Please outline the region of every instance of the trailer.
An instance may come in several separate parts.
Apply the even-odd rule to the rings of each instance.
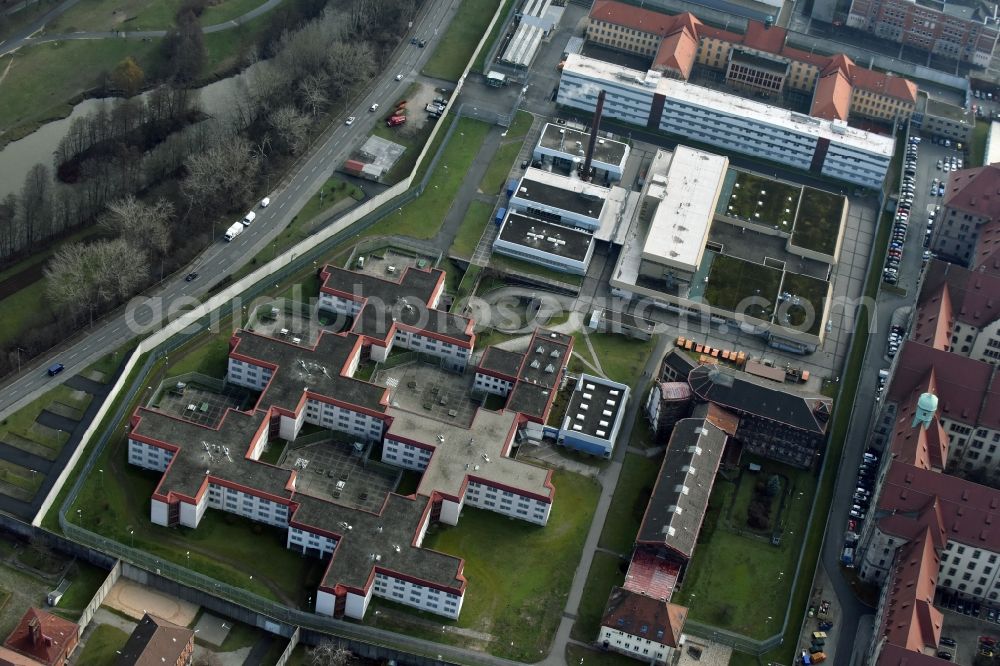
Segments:
[[[497,210],[494,219],[494,221],[497,226],[501,225],[505,217],[507,212],[507,208],[501,208]]]

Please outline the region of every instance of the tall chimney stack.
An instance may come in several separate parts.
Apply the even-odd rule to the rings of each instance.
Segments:
[[[591,179],[591,166],[601,120],[606,93],[605,89],[601,89],[597,100],[588,147],[581,174],[582,180],[589,182]]]

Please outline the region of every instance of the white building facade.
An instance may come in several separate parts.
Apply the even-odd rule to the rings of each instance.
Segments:
[[[564,63],[557,98],[559,104],[589,112],[594,110],[599,92],[606,91],[604,114],[631,124],[658,129],[726,149],[825,175],[868,188],[880,188],[888,169],[894,149],[893,138],[851,128],[844,122],[819,119],[722,92],[667,78],[654,71],[644,73],[571,53]]]

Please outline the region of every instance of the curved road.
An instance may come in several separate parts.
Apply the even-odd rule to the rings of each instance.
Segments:
[[[205,250],[188,268],[201,274],[197,281],[185,282],[182,274],[163,284],[147,301],[162,304],[165,312],[172,304],[188,304],[204,294],[221,278],[231,273],[269,244],[357,146],[365,140],[382,115],[366,112],[374,102],[385,106],[401,96],[418,77],[419,73],[454,14],[459,0],[429,0],[416,18],[410,34],[428,41],[427,48],[421,49],[408,45],[408,37],[404,38],[380,78],[373,80],[366,94],[355,102],[344,114],[357,116],[357,121],[350,127],[339,124],[320,138],[278,189],[269,193],[271,204],[267,209],[257,208],[256,222],[228,244],[220,240],[228,223],[216,222],[216,242]],[[77,373],[105,354],[143,333],[130,328],[127,313],[118,313],[81,334],[70,347],[35,360],[32,367],[4,385],[0,397],[0,419]],[[52,379],[43,370],[54,362],[62,362],[66,367],[66,371]],[[395,74],[403,74],[402,80],[396,81]]]
[[[75,5],[80,0],[67,0],[31,24],[14,36],[0,43],[0,56],[15,51],[21,47],[49,42],[73,40],[106,39],[110,38],[135,39],[162,38],[167,34],[167,30],[123,31],[83,31],[71,33],[47,35],[36,37],[32,36],[43,29],[45,25]],[[203,27],[202,32],[207,34],[219,32],[235,28],[277,7],[284,0],[266,0],[264,3],[238,17],[224,22]]]

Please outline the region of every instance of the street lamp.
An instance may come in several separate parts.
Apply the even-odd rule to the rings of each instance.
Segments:
[[[130,547],[134,549],[134,529],[130,529],[129,531],[130,537]]]

